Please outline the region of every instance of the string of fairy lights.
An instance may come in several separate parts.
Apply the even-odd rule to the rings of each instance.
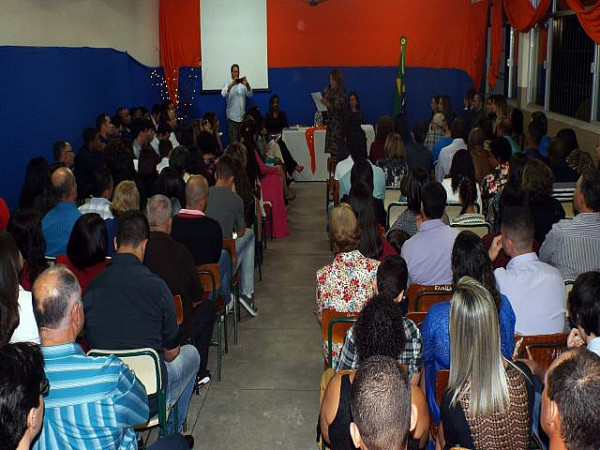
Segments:
[[[197,94],[199,93],[200,67],[188,67],[186,70],[181,72],[178,78],[175,71],[171,74],[171,80],[175,86],[175,94],[179,100],[176,110],[178,120],[186,121],[191,109],[195,104]],[[153,69],[150,74],[150,85],[158,91],[162,102],[171,100],[168,89],[166,76],[158,69]],[[181,82],[182,75],[185,79],[185,82]]]

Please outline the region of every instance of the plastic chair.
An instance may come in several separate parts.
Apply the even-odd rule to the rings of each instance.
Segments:
[[[568,333],[558,333],[554,334],[523,336],[515,333],[514,343],[513,360],[523,358],[530,359],[536,361],[543,370],[547,370],[554,359],[567,349],[567,343]]]
[[[421,329],[423,323],[427,315],[427,312],[419,312],[411,311],[413,312],[408,312],[405,316],[405,318],[410,320],[414,322],[416,324],[419,329]]]
[[[407,202],[391,202],[386,208],[387,213],[386,214],[386,230],[390,228],[397,219],[407,208]]]
[[[463,224],[451,224],[450,226],[456,229],[460,231],[458,232],[465,231],[470,231],[482,238],[487,234],[491,233],[491,225],[487,222],[483,221],[479,223]]]
[[[218,264],[205,264],[196,267],[201,287],[205,295],[209,296],[214,300],[215,304],[217,327],[217,340],[211,340],[210,345],[217,347],[217,380],[221,381],[221,366],[224,347],[227,353],[227,317],[224,299],[221,297],[217,297],[217,293],[220,287],[220,273]]]
[[[574,218],[575,214],[575,212],[573,202],[573,197],[571,196],[570,198],[566,197],[562,197],[558,198],[559,201],[565,212],[565,218],[570,219]]]
[[[407,295],[408,299],[408,311],[413,312],[427,312],[433,304],[444,301],[448,301],[452,298],[453,289],[452,285],[434,285],[430,286],[414,284],[409,287]]]
[[[233,313],[234,345],[237,344],[238,338],[238,323],[240,320],[240,309],[239,305],[240,289],[240,268],[234,271],[234,270],[237,265],[237,254],[236,243],[234,239],[223,239],[223,248],[230,254],[231,273],[232,273],[230,285],[231,287],[231,291],[234,295]]]
[[[172,409],[166,403],[166,386],[163,385],[159,355],[154,349],[148,348],[141,348],[140,349],[118,350],[91,349],[86,355],[93,357],[115,355],[134,372],[139,381],[144,385],[147,395],[156,395],[158,409],[157,415],[151,418],[148,422],[134,426],[136,430],[142,430],[159,425],[164,436],[169,434],[167,420]],[[178,433],[177,416],[178,418],[177,403],[172,407],[174,420],[171,433]]]
[[[182,323],[184,318],[182,300],[180,295],[174,295],[173,298],[173,302],[176,314],[176,318],[177,324],[179,327]]]
[[[332,366],[333,343],[343,343],[345,338],[346,333],[357,319],[359,313],[355,312],[340,312],[329,309],[324,309],[321,314],[322,319],[321,324],[322,339],[328,341],[328,360],[324,362],[325,369]]]

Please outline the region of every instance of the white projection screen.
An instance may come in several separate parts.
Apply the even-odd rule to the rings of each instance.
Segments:
[[[231,81],[230,66],[235,63],[239,64],[241,77],[246,76],[250,85],[253,89],[268,89],[267,44],[267,33],[266,0],[200,0],[201,30],[202,90],[221,90],[227,81]]]

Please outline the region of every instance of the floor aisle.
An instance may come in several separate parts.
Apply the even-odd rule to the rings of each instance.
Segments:
[[[195,449],[249,449],[315,449],[314,443],[318,404],[318,385],[323,368],[320,347],[319,329],[313,313],[315,294],[315,271],[331,261],[324,208],[325,187],[323,183],[296,183],[297,197],[288,208],[290,234],[285,240],[269,241],[263,266],[263,281],[256,283],[255,294],[260,316],[252,318],[243,310],[238,345],[233,347],[231,331],[229,353],[224,356],[221,382],[216,381],[216,374],[208,388],[204,388],[199,396],[193,396],[188,416],[188,429],[192,430],[196,442]],[[212,348],[210,367],[214,369],[215,352]]]

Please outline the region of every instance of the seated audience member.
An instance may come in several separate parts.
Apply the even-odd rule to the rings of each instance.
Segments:
[[[208,359],[209,347],[215,320],[215,308],[212,302],[203,299],[200,285],[192,254],[185,246],[173,240],[170,236],[172,224],[171,204],[168,198],[159,194],[149,199],[146,211],[150,227],[150,235],[143,263],[155,274],[162,278],[170,289],[172,295],[181,295],[183,310],[183,322],[180,327],[180,342],[192,342],[200,354],[200,366],[196,379],[196,387],[202,386],[210,381],[210,372],[206,369]]]
[[[410,236],[417,234],[417,219],[420,215],[421,207],[421,191],[423,187],[429,180],[429,174],[421,167],[412,167],[406,181],[406,190],[403,186],[402,194],[407,198],[407,207],[391,226],[389,231],[398,230],[406,232]]]
[[[100,113],[96,118],[96,130],[99,136],[100,142],[105,146],[107,145],[114,132],[114,128],[112,124],[111,119],[109,115],[105,113]]]
[[[463,178],[459,185],[458,192],[458,196],[461,206],[460,215],[451,219],[451,225],[474,224],[480,224],[485,223],[485,216],[477,211],[476,200],[477,202],[477,194],[476,183],[472,180],[468,178]]]
[[[141,119],[134,122],[132,126],[132,147],[135,157],[139,158],[143,149],[148,149],[154,152],[150,144],[154,136],[154,128],[150,120],[145,119]]]
[[[496,131],[496,135],[498,138],[503,137],[510,144],[511,150],[511,154],[515,154],[521,151],[521,146],[517,143],[513,137],[511,123],[509,119],[502,119],[498,124]]]
[[[566,161],[568,154],[568,144],[566,139],[555,138],[550,141],[548,149],[548,157],[551,170],[553,174],[554,181],[558,183],[571,183],[576,182],[580,175]]]
[[[114,242],[117,232],[119,216],[125,212],[132,210],[136,211],[140,209],[140,194],[134,181],[127,180],[119,183],[115,188],[110,208],[113,218],[105,220],[108,236],[108,256],[113,257],[116,253],[116,246]]]
[[[499,292],[492,270],[491,262],[486,249],[479,237],[471,232],[466,231],[460,233],[456,239],[452,253],[452,266],[453,282],[456,286],[461,278],[467,276],[476,280],[484,286],[490,293],[495,304],[499,319],[501,348],[502,353],[508,360],[512,355],[515,324],[515,315],[508,298]],[[434,420],[439,424],[440,416],[440,411],[435,399],[436,383],[436,377],[439,370],[450,368],[450,336],[449,332],[451,301],[446,301],[432,305],[422,326],[422,331],[424,350],[423,356],[425,388],[430,412]]]
[[[441,182],[450,171],[452,160],[456,152],[461,149],[467,149],[467,145],[465,141],[468,131],[465,122],[461,119],[457,119],[453,122],[451,131],[452,143],[441,149],[437,163],[435,167],[435,175],[436,181]]]
[[[416,284],[425,285],[448,284],[452,283],[451,263],[451,254],[455,239],[458,233],[447,225],[441,220],[444,213],[446,202],[446,191],[439,182],[429,182],[422,188],[421,197],[421,221],[418,232],[403,245],[401,255],[407,262],[409,273],[408,285]]]
[[[363,156],[366,155],[366,136],[363,130],[361,129],[350,136],[347,144],[349,151],[352,151],[356,155],[363,155],[360,159],[356,158],[354,160],[354,165],[362,161],[367,161],[367,159]],[[373,197],[383,200],[385,196],[385,172],[379,167],[370,163],[373,181]],[[352,183],[352,169],[340,178],[339,187],[339,195],[341,199],[345,195],[349,194]],[[358,147],[356,150],[353,150],[354,145]]]
[[[234,174],[235,172],[234,183],[235,191],[242,199],[244,203],[244,216],[247,229],[254,226],[254,218],[260,214],[260,207],[254,187],[250,183],[248,179],[245,167],[247,161],[245,149],[243,145],[238,143],[234,143],[227,146],[225,150],[225,155],[231,157],[234,161]]]
[[[545,387],[542,399],[541,424],[550,440],[550,448],[558,450],[568,450],[572,449],[593,450],[600,448],[600,381],[600,360],[598,356],[584,350],[569,350],[558,356],[553,362],[545,376]]]
[[[538,244],[542,245],[548,233],[554,224],[565,217],[564,209],[558,200],[552,196],[552,190],[553,174],[547,165],[538,160],[534,159],[527,162],[524,169],[521,187],[526,198],[533,217],[535,230],[534,237]]]
[[[172,130],[170,126],[166,123],[161,123],[156,130],[150,143],[150,145],[156,154],[162,157],[160,154],[160,142],[169,142],[172,149],[172,142],[170,141],[170,137]]]
[[[524,128],[523,124],[524,120],[522,111],[517,108],[512,108],[509,115],[509,120],[512,132],[511,135],[513,139],[519,146],[519,151],[522,151],[523,146],[524,142]]]
[[[460,203],[459,194],[459,186],[462,180],[467,179],[472,181],[477,193],[476,202],[480,209],[482,208],[481,201],[481,194],[479,186],[476,181],[475,170],[472,158],[468,150],[462,149],[457,151],[453,158],[449,174],[450,178],[445,178],[441,182],[446,191],[446,203]]]
[[[540,260],[545,262],[559,269],[564,279],[574,279],[581,273],[592,270],[600,270],[600,170],[588,171],[577,181],[575,194],[573,199],[574,207],[579,213],[572,220],[561,220],[553,225],[540,249]]]
[[[234,160],[228,156],[222,156],[217,164],[216,181],[215,185],[209,189],[206,210],[207,216],[216,220],[220,224],[224,239],[231,239],[236,232],[235,242],[237,254],[237,266],[234,271],[240,268],[240,283],[241,289],[240,302],[249,313],[253,315],[256,311],[254,306],[254,273],[255,239],[254,231],[246,226],[244,215],[244,201],[234,190],[235,176],[235,169]]]
[[[425,169],[427,173],[431,172],[433,165],[431,153],[424,147],[424,140],[427,133],[427,123],[421,120],[414,125],[412,133],[413,136],[412,143],[406,146],[407,160],[409,169],[416,167],[421,167]]]
[[[406,156],[406,150],[400,135],[397,133],[391,133],[387,138],[384,149],[384,157],[377,162],[377,166],[384,170],[386,187],[395,187],[399,188],[402,180],[408,173],[408,166]]]
[[[60,167],[51,176],[51,181],[54,192],[58,202],[42,219],[42,229],[47,246],[46,251],[47,256],[54,257],[65,252],[69,237],[72,229],[75,222],[81,215],[76,206],[77,192],[77,187],[73,173],[68,168]]]
[[[373,178],[373,172],[371,163],[368,160],[364,159],[362,160],[358,160],[353,166],[350,174],[351,186],[351,190],[348,194],[343,196],[340,201],[343,202],[349,202],[350,193],[355,183],[360,182],[365,183],[368,188],[369,195],[376,220],[376,221],[381,227],[385,227],[386,219],[386,214],[383,200],[377,198],[372,194],[374,189]]]
[[[530,122],[535,122],[538,124],[538,128],[541,135],[540,139],[539,152],[543,158],[548,158],[548,149],[551,139],[547,134],[548,128],[548,123],[547,118],[544,112],[540,111],[533,111],[530,117]]]
[[[177,422],[181,428],[185,420],[200,361],[197,350],[191,345],[184,345],[180,347],[179,334],[171,293],[164,281],[142,264],[150,233],[147,219],[141,211],[128,211],[119,216],[119,228],[117,238],[117,253],[103,272],[91,282],[83,298],[85,317],[85,335],[90,348],[105,349],[132,349],[148,347],[155,349],[161,357],[161,365],[167,389],[166,401],[168,406],[178,405],[178,417]]]
[[[407,449],[410,431],[415,429],[419,420],[418,406],[411,404],[410,387],[402,370],[397,366],[392,358],[376,356],[367,361],[363,367],[358,371],[352,389],[351,404],[352,422],[350,426],[350,432],[354,446],[366,450]]]
[[[94,172],[95,184],[95,189],[94,196],[89,199],[89,202],[85,203],[78,208],[81,214],[96,213],[100,215],[102,219],[112,219],[113,215],[110,209],[113,192],[114,188],[112,176],[108,168],[104,167]]]
[[[46,243],[42,232],[41,223],[42,217],[38,212],[32,209],[27,209],[14,212],[9,221],[7,231],[12,235],[23,258],[23,267],[20,273],[19,282],[23,289],[30,291],[35,279],[41,272],[47,268],[47,263],[45,256]]]
[[[390,256],[382,261],[377,271],[375,288],[375,297],[366,303],[356,325],[351,327],[347,333],[336,370],[357,369],[360,365],[360,361],[377,354],[388,354],[394,342],[401,342],[400,347],[395,347],[389,356],[394,357],[398,363],[407,366],[409,378],[413,384],[418,385],[421,367],[422,341],[419,329],[414,322],[404,317],[404,311],[405,305],[402,305],[408,274],[406,263],[400,256]]]
[[[588,350],[600,356],[600,302],[597,301],[600,297],[600,271],[589,271],[578,276],[569,295],[568,301],[570,314],[570,321],[573,327],[570,333],[567,344],[571,347],[587,346]]]
[[[37,345],[22,343],[4,345],[0,350],[0,442],[3,449],[12,450],[29,450],[41,430],[44,419],[44,399],[48,393],[48,381],[44,373],[44,363],[42,355]]]
[[[449,381],[441,402],[441,424],[439,430],[440,448],[460,447],[496,450],[511,448],[528,448],[531,429],[531,413],[534,399],[533,376],[524,363],[513,363],[504,359],[500,351],[500,330],[496,304],[489,291],[477,281],[469,277],[459,279],[452,298],[450,312],[450,349],[451,355]]]
[[[332,263],[325,266],[316,272],[316,301],[319,320],[323,309],[329,309],[339,312],[346,312],[359,313],[364,305],[373,295],[373,283],[379,263],[377,260],[370,259],[361,254],[359,250],[361,231],[356,217],[349,205],[342,203],[331,211],[329,220],[330,228],[330,237],[333,249],[336,255]],[[335,366],[342,344],[334,343],[332,367]],[[326,360],[328,359],[328,348],[327,341],[322,341],[323,353]]]
[[[509,208],[504,211],[502,221],[501,236],[495,237],[489,251],[490,257],[494,261],[501,247],[511,259],[506,267],[496,269],[494,273],[500,292],[509,298],[516,315],[515,332],[524,335],[552,334],[564,331],[565,323],[565,290],[562,276],[558,270],[548,264],[541,262],[533,250],[534,234],[534,226],[530,211],[526,208]]]
[[[443,113],[445,117],[449,127],[451,127],[454,122],[456,115],[452,108],[451,99],[448,94],[442,94],[438,102],[438,106],[437,111]]]
[[[492,124],[492,132],[496,135],[499,123],[507,117],[507,107],[506,98],[502,95],[490,95],[487,101],[486,108],[488,112],[488,117]]]
[[[360,101],[357,92],[350,92],[348,95],[348,102],[347,109],[345,113],[344,122],[344,128],[349,121],[353,121],[359,124],[365,123],[364,116],[360,108]]]
[[[35,209],[40,211],[41,207],[41,198],[44,191],[44,186],[49,174],[49,165],[47,160],[43,157],[36,157],[29,160],[27,164],[23,184],[20,192],[18,205],[20,209]]]
[[[186,208],[182,209],[173,219],[171,235],[173,239],[187,247],[193,255],[195,265],[212,264],[219,264],[221,283],[220,295],[227,301],[230,296],[229,284],[231,276],[229,255],[223,248],[223,234],[219,222],[207,216],[204,211],[206,207],[209,193],[209,186],[205,178],[199,175],[192,175],[187,183],[186,188]]]
[[[475,179],[477,183],[481,183],[486,175],[490,174],[496,165],[489,151],[485,147],[486,138],[484,131],[480,128],[477,127],[472,129],[469,134],[467,144],[467,148],[473,162],[475,175]]]
[[[397,254],[400,255],[402,247],[407,240],[411,238],[409,234],[402,230],[391,230],[387,233],[386,238],[390,244],[396,251]]]
[[[493,197],[496,193],[500,193],[508,180],[508,175],[511,157],[511,149],[507,139],[495,138],[491,140],[490,148],[492,156],[491,159],[496,161],[496,165],[488,174],[484,174],[482,181],[483,190],[481,195],[485,198],[484,205],[486,205],[489,199]]]
[[[170,199],[172,212],[173,216],[179,213],[183,205],[185,205],[185,187],[187,186],[175,168],[171,167],[165,167],[160,173],[158,179],[154,184],[152,190],[153,195],[161,194]]]
[[[438,161],[441,150],[452,143],[453,139],[451,135],[450,126],[448,122],[444,119],[444,137],[437,141],[433,146],[431,151],[432,159],[434,163]]]
[[[156,169],[158,174],[160,175],[163,169],[170,166],[169,159],[172,153],[173,149],[172,143],[167,139],[159,142],[158,147],[159,155],[161,159],[159,163],[157,164]]]
[[[72,168],[74,164],[74,160],[75,154],[71,145],[68,141],[61,140],[54,143],[53,147],[53,151],[54,161],[63,165],[68,168]]]
[[[383,158],[385,145],[388,135],[394,132],[394,126],[392,118],[390,116],[384,115],[379,120],[375,128],[375,138],[370,147],[369,152],[369,160],[375,165],[379,159]]]
[[[546,158],[541,151],[541,142],[544,137],[545,131],[542,124],[538,121],[534,121],[530,122],[527,128],[526,139],[526,143],[524,152],[529,159],[540,159],[544,164],[548,163]]]
[[[76,221],[70,236],[65,255],[59,255],[56,260],[56,264],[62,264],[72,271],[76,277],[84,294],[91,280],[104,270],[107,264],[107,259],[108,237],[105,222],[97,213],[89,213],[82,216]]]
[[[576,135],[574,130],[570,128],[562,129],[556,134],[558,139],[565,141],[567,149],[567,156],[566,161],[570,168],[576,171],[580,175],[582,175],[589,170],[595,169],[594,163],[591,154],[579,148],[579,146]]]
[[[431,121],[429,125],[429,129],[424,140],[424,145],[432,154],[432,158],[434,162],[438,159],[433,157],[433,148],[440,140],[446,139],[446,142],[451,143],[451,139],[450,131],[443,113],[434,113]]]
[[[19,273],[21,269],[21,257],[15,241],[9,233],[0,231],[0,345],[10,342],[30,342],[39,343],[39,336],[35,319],[33,313],[31,293],[23,289],[19,284]]]
[[[86,128],[83,133],[83,147],[76,153],[74,166],[78,190],[78,198],[83,199],[87,198],[95,192],[94,180],[94,173],[104,165],[104,155],[111,152],[104,152],[105,145],[100,142],[98,134],[94,128]]]

